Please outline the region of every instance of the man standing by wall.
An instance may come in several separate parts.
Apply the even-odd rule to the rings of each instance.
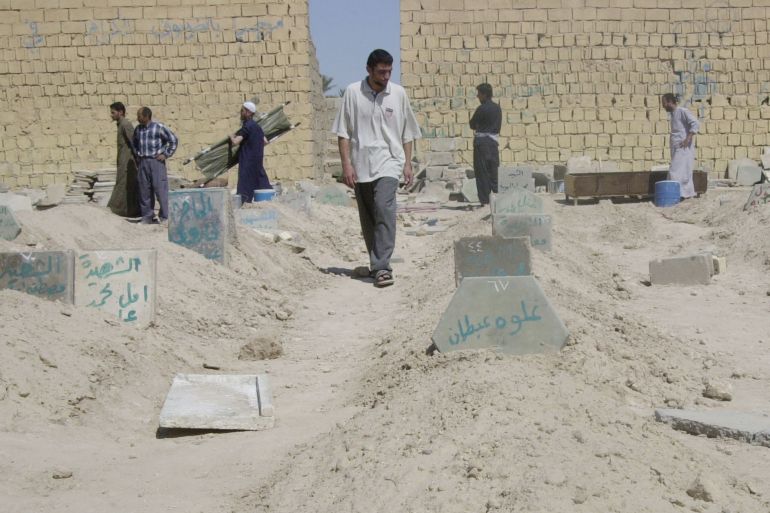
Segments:
[[[124,104],[120,102],[116,102],[109,106],[112,120],[117,123],[117,167],[116,182],[109,201],[108,206],[114,214],[126,217],[139,217],[139,206],[137,170],[134,158],[132,144],[134,129],[130,121],[125,117],[126,111]]]
[[[475,131],[473,147],[473,160],[475,177],[479,199],[482,205],[489,204],[491,192],[498,193],[499,137],[502,120],[502,111],[498,104],[492,102],[493,93],[491,85],[484,83],[477,86],[477,98],[481,104],[476,110],[470,120],[470,128]]]
[[[677,98],[674,94],[668,93],[662,96],[661,102],[664,109],[670,114],[671,124],[670,144],[671,160],[669,171],[669,179],[680,183],[680,197],[687,199],[696,195],[692,178],[695,156],[694,136],[699,131],[699,122],[689,110],[678,106]]]
[[[350,84],[345,90],[340,108],[331,130],[338,136],[338,144],[342,162],[344,183],[355,190],[363,236],[369,254],[371,274],[377,287],[386,287],[394,282],[390,260],[395,246],[396,226],[396,194],[401,173],[407,186],[414,180],[411,162],[413,141],[422,135],[405,91],[400,85],[390,82],[393,58],[386,50],[378,49],[370,53],[367,62],[367,76],[364,80]]]
[[[263,165],[264,147],[267,142],[263,130],[253,119],[257,109],[253,102],[247,101],[241,107],[240,115],[243,125],[236,133],[230,136],[230,140],[233,145],[239,145],[238,156],[238,175],[237,192],[241,197],[243,203],[252,203],[255,189],[272,189]]]
[[[157,220],[161,223],[165,223],[168,218],[168,181],[165,161],[173,155],[178,145],[178,140],[174,133],[164,125],[152,120],[152,111],[147,107],[141,107],[137,113],[138,125],[134,132],[133,144],[138,164],[138,178],[142,224],[154,224],[154,212],[155,196],[160,204]]]

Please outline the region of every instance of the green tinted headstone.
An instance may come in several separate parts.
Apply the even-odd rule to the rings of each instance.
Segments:
[[[494,196],[494,203],[492,207],[493,214],[519,214],[523,213],[542,214],[544,210],[543,200],[535,194],[529,191],[518,188],[514,188]]]
[[[522,276],[531,274],[531,258],[529,241],[528,237],[505,239],[498,237],[482,237],[475,237],[461,238],[455,242],[454,251],[456,284],[468,277],[490,276],[494,277],[509,276]]]
[[[277,210],[268,208],[266,209],[244,208],[236,212],[236,218],[239,224],[254,229],[278,229],[279,225],[279,214]]]
[[[472,277],[463,279],[442,316],[432,336],[433,343],[443,352],[494,347],[505,353],[520,354],[557,352],[564,346],[568,337],[568,331],[544,294],[535,278],[531,276],[516,277]]]
[[[770,202],[770,182],[765,182],[765,183],[754,185],[747,201],[744,206],[744,210],[747,210],[752,207],[763,205]]]
[[[0,253],[0,288],[15,290],[51,300],[57,300],[67,303],[73,303],[74,275],[74,253],[70,251],[36,251],[23,253]]]
[[[476,179],[464,179],[462,185],[462,192],[463,196],[467,202],[478,203],[479,201],[477,186],[475,180]]]
[[[521,165],[502,167],[498,168],[498,189],[500,193],[517,188],[526,189],[534,191],[535,182],[532,175],[533,171],[531,166]]]
[[[507,214],[503,215],[497,214],[493,216],[493,234],[497,236],[505,238],[530,237],[530,243],[533,248],[547,251],[551,249],[552,233],[552,219],[550,215],[540,214]]]
[[[350,206],[352,202],[347,193],[339,187],[332,185],[326,185],[319,189],[315,196],[316,201],[325,204],[339,206]]]
[[[0,205],[0,238],[7,240],[13,240],[21,233],[21,227],[16,218],[11,208],[7,205]]]
[[[207,188],[205,189],[185,189],[169,192],[169,221],[168,236],[170,241],[188,248],[201,254],[207,258],[220,263],[226,263],[226,250],[229,237],[228,209],[231,205],[228,190],[221,188]]]

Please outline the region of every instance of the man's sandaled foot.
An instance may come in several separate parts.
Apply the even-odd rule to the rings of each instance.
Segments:
[[[380,288],[388,286],[394,283],[392,272],[388,270],[380,270],[375,272],[374,277],[374,286]]]

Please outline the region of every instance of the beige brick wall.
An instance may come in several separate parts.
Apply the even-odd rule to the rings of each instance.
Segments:
[[[401,0],[401,37],[402,81],[409,91],[426,137],[457,138],[458,162],[472,162],[472,133],[466,123],[476,106],[475,85],[489,81],[505,114],[501,138],[501,160],[506,163],[526,162],[557,163],[579,154],[618,162],[623,170],[642,170],[668,161],[668,124],[666,113],[659,107],[659,95],[674,91],[702,121],[702,134],[697,139],[699,164],[720,174],[729,160],[746,156],[758,160],[763,146],[770,145],[770,83],[769,0]],[[430,141],[422,141],[419,147],[424,152]]]
[[[10,186],[38,186],[54,182],[66,182],[74,170],[114,166],[116,132],[107,107],[114,101],[124,102],[133,121],[137,108],[145,104],[153,109],[154,118],[169,125],[180,138],[180,146],[170,164],[170,171],[196,178],[192,165],[182,167],[181,161],[237,127],[239,105],[246,99],[258,96],[260,111],[290,100],[286,112],[300,127],[267,148],[265,165],[270,176],[289,179],[319,175],[323,148],[322,119],[316,114],[323,102],[318,64],[310,37],[307,0],[0,0],[0,182]]]

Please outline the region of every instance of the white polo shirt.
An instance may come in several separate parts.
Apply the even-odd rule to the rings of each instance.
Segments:
[[[365,79],[349,85],[344,92],[342,103],[331,130],[338,136],[350,140],[351,154],[351,162],[355,170],[358,182],[369,182],[385,177],[400,178],[406,161],[403,145],[421,137],[421,132],[405,91],[400,85],[390,82],[382,92],[376,94]]]

